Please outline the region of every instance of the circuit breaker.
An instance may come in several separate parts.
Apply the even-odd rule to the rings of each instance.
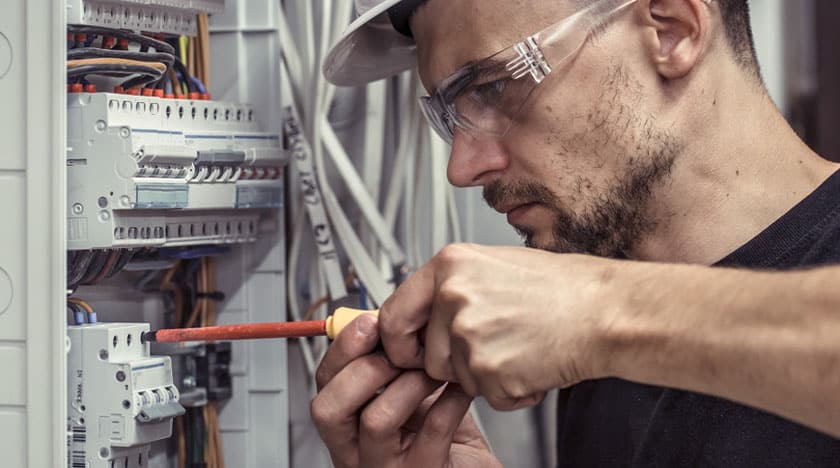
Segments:
[[[149,330],[149,324],[127,323],[103,323],[68,327],[68,417],[67,422],[68,468],[127,468],[144,467],[148,465],[150,443],[171,437],[173,419],[185,413],[180,401],[180,392],[173,382],[171,359],[165,356],[150,356],[149,344],[141,341],[142,332]]]
[[[224,8],[224,0],[84,0],[67,0],[67,8],[68,24],[83,24],[169,34],[188,35],[196,35],[196,12],[220,13]]]
[[[265,211],[282,207],[284,167],[288,159],[276,134],[260,132],[253,110],[245,105],[213,101],[162,98],[122,94],[81,92],[68,94],[68,246],[71,250],[140,247],[164,247],[252,242],[256,239],[259,223]]]

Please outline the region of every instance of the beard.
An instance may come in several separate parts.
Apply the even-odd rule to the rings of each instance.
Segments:
[[[587,119],[588,129],[566,138],[556,136],[553,140],[566,150],[557,153],[563,157],[577,157],[581,154],[591,154],[594,147],[602,155],[609,153],[611,158],[625,163],[604,189],[584,194],[583,187],[592,188],[592,183],[577,184],[576,192],[570,198],[582,200],[583,208],[576,212],[569,210],[556,194],[541,182],[521,181],[505,185],[499,180],[484,186],[483,198],[492,207],[521,202],[536,202],[549,209],[552,217],[550,241],[535,244],[535,233],[523,226],[514,226],[524,240],[526,246],[561,253],[577,253],[625,259],[636,243],[657,225],[649,208],[654,189],[667,181],[679,151],[677,140],[665,130],[656,128],[653,117],[638,114],[639,99],[628,75],[622,68],[616,67],[609,72],[601,84],[602,94]]]
[[[670,173],[674,158],[661,158],[644,167],[626,174],[612,184],[606,194],[597,197],[593,204],[582,213],[575,213],[565,208],[559,199],[544,185],[533,182],[524,182],[507,185],[497,181],[485,187],[483,195],[488,204],[495,206],[514,200],[529,200],[549,208],[552,218],[551,239],[548,244],[539,245],[534,242],[534,232],[523,226],[513,226],[523,239],[526,246],[561,253],[579,253],[615,258],[625,258],[636,242],[655,227],[655,221],[646,213],[653,187]]]

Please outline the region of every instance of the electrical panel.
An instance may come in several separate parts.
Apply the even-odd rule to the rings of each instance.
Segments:
[[[265,211],[280,208],[283,202],[283,174],[287,159],[277,135],[260,132],[253,110],[245,105],[211,101],[168,99],[107,93],[69,93],[68,98],[68,212],[68,248],[72,250],[141,247],[163,247],[251,242],[256,239],[261,218]]]
[[[67,468],[168,468],[181,465],[214,468],[235,463],[243,467],[290,466],[286,343],[185,343],[170,345],[141,343],[142,333],[151,329],[206,326],[235,322],[278,321],[285,319],[285,184],[289,155],[280,136],[279,102],[265,102],[278,88],[270,83],[278,73],[250,71],[238,48],[214,43],[214,20],[225,17],[225,0],[66,0],[66,123],[66,143],[63,160],[66,177],[66,284],[69,348],[67,356]],[[249,40],[264,39],[269,47],[247,46],[248,58],[264,50],[263,64],[276,63],[276,31],[248,31]],[[227,83],[211,88],[209,80],[220,80],[218,72],[210,73],[211,61],[239,71],[246,94]],[[225,27],[221,35],[239,35],[238,27]]]
[[[67,364],[68,412],[67,431],[69,468],[140,468],[148,465],[150,444],[171,437],[173,418],[186,412],[179,402],[180,393],[173,380],[171,359],[166,356],[150,356],[148,343],[143,343],[140,336],[150,328],[147,324],[112,323],[68,327],[69,348]]]
[[[73,24],[101,26],[105,27],[159,33],[193,36],[197,33],[196,13],[221,13],[224,8],[224,0],[81,0],[67,0],[67,24]]]

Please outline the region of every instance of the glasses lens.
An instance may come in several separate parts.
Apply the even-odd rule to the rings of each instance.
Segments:
[[[513,79],[510,72],[504,69],[504,65],[493,64],[486,70],[476,73],[477,78],[460,92],[454,100],[454,106],[459,123],[463,126],[488,134],[498,136],[504,135],[512,125],[536,85],[535,81],[528,76],[517,79]],[[496,62],[495,58],[489,60]]]
[[[430,125],[442,139],[451,145],[454,139],[454,124],[449,111],[441,104],[439,100],[432,97],[420,97],[420,106],[423,113]]]

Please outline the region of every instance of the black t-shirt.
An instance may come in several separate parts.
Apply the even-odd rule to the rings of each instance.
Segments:
[[[616,379],[607,379],[582,383],[561,393],[558,414],[558,460],[561,467],[840,467],[840,441],[823,434],[765,412],[718,398],[695,393],[638,384]],[[808,197],[760,234],[717,264],[721,266],[774,269],[781,270],[840,263],[840,171],[832,176]]]

